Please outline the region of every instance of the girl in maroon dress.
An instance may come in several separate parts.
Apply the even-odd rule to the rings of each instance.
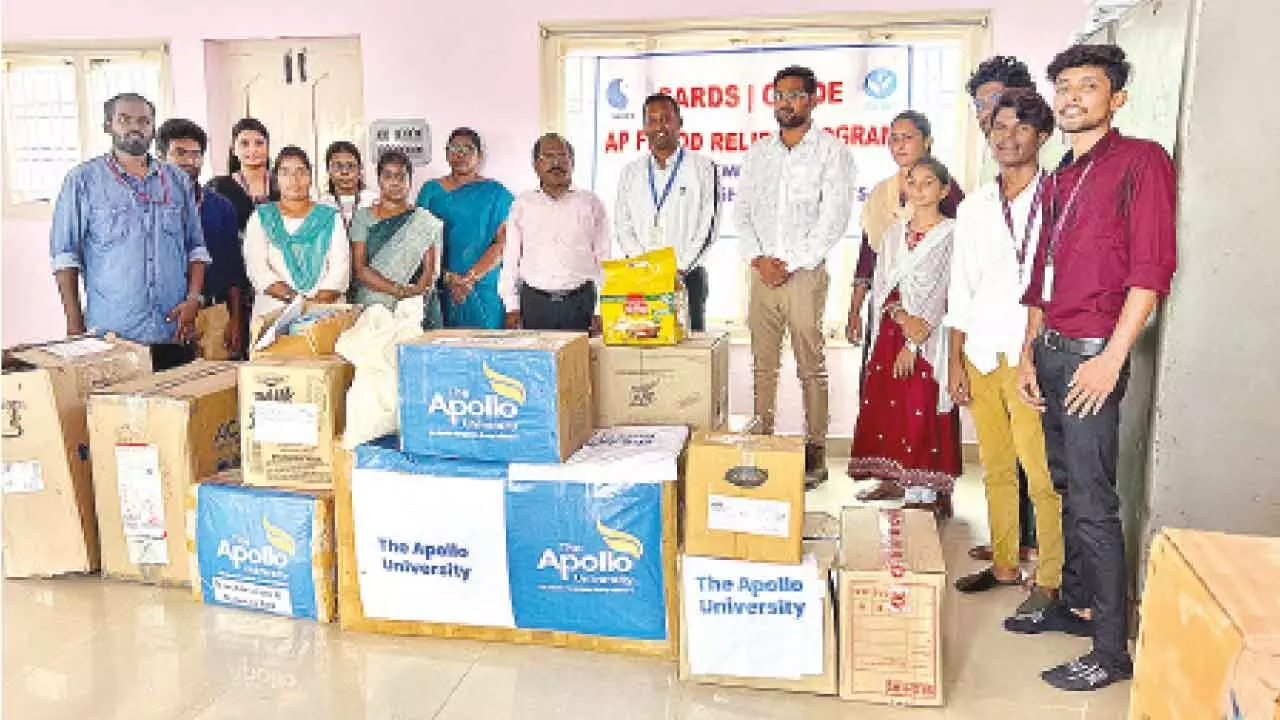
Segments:
[[[949,192],[951,177],[944,164],[927,156],[912,167],[907,177],[906,192],[914,212],[910,221],[898,221],[886,232],[876,262],[872,291],[872,352],[865,370],[863,396],[852,445],[848,472],[853,479],[878,478],[881,486],[858,497],[862,500],[906,498],[908,505],[928,507],[949,515],[951,491],[962,467],[958,414],[947,392],[947,333],[942,325],[950,275],[954,221],[943,216],[940,206]]]

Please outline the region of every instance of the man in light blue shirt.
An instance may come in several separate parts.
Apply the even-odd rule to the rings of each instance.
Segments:
[[[65,314],[68,335],[114,333],[122,338],[151,346],[154,369],[160,370],[187,362],[194,356],[193,341],[206,265],[209,261],[191,182],[181,170],[148,154],[154,135],[154,104],[137,94],[125,93],[106,101],[104,130],[112,136],[112,152],[79,165],[68,174],[56,204],[50,238],[50,254]],[[82,274],[86,298],[82,310],[80,289]]]

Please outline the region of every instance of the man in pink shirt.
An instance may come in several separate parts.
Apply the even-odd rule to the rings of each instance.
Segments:
[[[605,205],[594,192],[572,188],[573,150],[570,142],[552,132],[538,139],[533,148],[533,163],[540,180],[540,189],[523,192],[512,205],[508,219],[503,263],[499,278],[499,292],[506,310],[506,328],[513,329],[589,331],[598,324],[596,313],[597,283],[601,276],[601,262],[609,258],[611,249]]]

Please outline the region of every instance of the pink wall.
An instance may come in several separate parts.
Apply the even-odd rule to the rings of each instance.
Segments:
[[[469,124],[481,131],[489,146],[489,173],[518,189],[530,185],[526,150],[538,131],[538,22],[596,19],[685,17],[690,6],[681,0],[655,0],[639,8],[588,0],[543,0],[537,3],[502,0],[426,4],[401,0],[367,0],[357,4],[340,0],[224,0],[218,3],[177,5],[149,0],[63,0],[54,14],[39,3],[4,3],[0,26],[4,43],[139,38],[170,38],[175,113],[205,122],[208,114],[204,40],[360,34],[364,64],[364,118],[426,115],[437,129]],[[64,327],[47,257],[47,221],[3,220],[3,344],[55,337]],[[1041,68],[1083,22],[1084,4],[1078,0],[988,0],[993,10],[995,51],[1024,57],[1036,70]],[[963,0],[806,0],[784,8],[790,14],[836,12],[964,9],[972,6]],[[711,16],[775,15],[782,9],[771,0],[704,0],[701,10]],[[424,37],[413,36],[407,28],[423,28]]]

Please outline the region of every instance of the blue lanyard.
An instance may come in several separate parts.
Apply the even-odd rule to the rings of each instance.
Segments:
[[[666,182],[665,187],[660,197],[657,192],[654,167],[655,162],[651,154],[648,165],[648,177],[651,194],[655,207],[654,222],[657,226],[660,213],[669,195],[684,158],[684,147],[678,151],[676,158]]]

